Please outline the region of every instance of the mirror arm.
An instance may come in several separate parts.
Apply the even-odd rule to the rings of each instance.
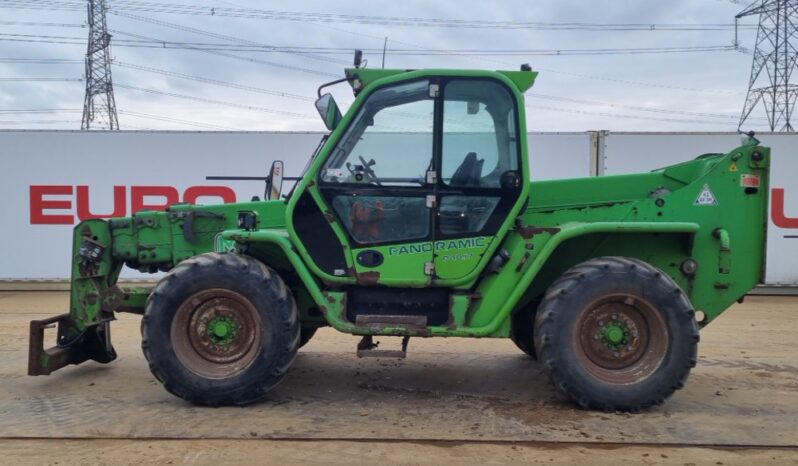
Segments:
[[[322,98],[322,89],[334,85],[344,82],[348,81],[350,78],[346,77],[344,78],[343,78],[326,83],[322,84],[317,90],[317,94],[318,98]]]

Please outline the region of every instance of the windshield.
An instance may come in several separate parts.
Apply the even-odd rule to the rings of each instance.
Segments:
[[[313,162],[317,157],[329,137],[329,133],[324,135],[323,135],[319,143],[304,167],[301,172],[299,177],[301,181],[302,177],[303,179]],[[299,180],[297,180],[291,190],[286,197],[286,200],[290,199],[297,185]]]
[[[425,176],[432,163],[434,101],[430,94],[429,81],[422,80],[401,84],[377,90],[369,97],[321,170],[321,180],[326,183],[343,184],[359,183],[376,185],[417,186],[425,183]]]

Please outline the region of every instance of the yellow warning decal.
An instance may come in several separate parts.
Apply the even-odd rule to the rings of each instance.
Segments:
[[[729,169],[729,172],[738,172],[738,168],[736,162],[732,162]]]

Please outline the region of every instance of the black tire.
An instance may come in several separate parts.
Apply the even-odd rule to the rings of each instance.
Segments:
[[[653,266],[635,259],[616,257],[604,257],[587,261],[572,268],[551,285],[541,304],[535,323],[535,344],[538,355],[556,388],[584,408],[612,411],[637,412],[661,403],[684,385],[691,369],[696,365],[699,333],[694,310],[684,292],[669,276]]]
[[[152,373],[170,393],[195,404],[215,406],[226,405],[244,405],[260,400],[283,379],[297,352],[300,328],[297,309],[292,295],[276,272],[254,258],[231,253],[206,253],[182,262],[161,279],[148,298],[142,322],[142,348]]]
[[[314,336],[318,329],[317,327],[301,327],[298,348],[304,347],[311,339]]]
[[[535,317],[539,304],[539,299],[515,311],[512,316],[510,337],[514,344],[523,352],[528,355],[531,359],[536,360],[537,356],[534,344],[534,323]]]

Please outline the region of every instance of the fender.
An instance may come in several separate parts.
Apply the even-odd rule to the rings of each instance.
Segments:
[[[270,243],[275,245],[281,249],[304,285],[312,298],[321,309],[324,309],[325,299],[323,294],[311,271],[302,260],[293,245],[289,239],[288,234],[283,231],[269,230],[250,231],[240,230],[227,230],[222,233],[222,237],[227,240],[231,240],[244,245],[252,243]]]
[[[508,320],[511,312],[519,302],[527,289],[554,252],[565,241],[578,237],[598,233],[683,233],[694,234],[699,231],[700,227],[697,223],[685,222],[617,222],[598,222],[594,223],[571,223],[562,225],[559,232],[555,233],[542,247],[540,251],[524,272],[513,289],[491,321],[485,326],[469,328],[456,331],[454,336],[475,336],[480,337],[493,336]],[[517,267],[522,259],[516,259],[507,264],[504,268],[509,269]]]

